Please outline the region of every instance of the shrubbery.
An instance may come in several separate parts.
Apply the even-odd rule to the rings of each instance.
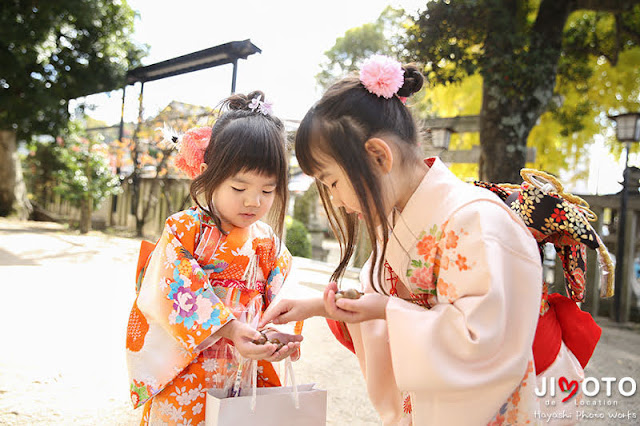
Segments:
[[[306,258],[311,258],[312,251],[310,234],[304,224],[298,220],[288,217],[286,218],[286,231],[285,244],[286,246],[293,256],[305,257]]]

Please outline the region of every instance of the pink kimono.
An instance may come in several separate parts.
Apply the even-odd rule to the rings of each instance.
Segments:
[[[392,296],[387,306],[386,319],[346,325],[330,321],[330,326],[338,338],[354,349],[366,380],[370,399],[385,424],[444,425],[487,425],[535,423],[534,412],[539,406],[534,392],[536,380],[532,349],[541,297],[542,269],[538,246],[522,221],[493,193],[459,181],[437,157],[425,161],[431,168],[395,222],[384,262],[384,288],[392,295],[403,285],[410,294],[410,300]],[[369,278],[370,259],[360,275],[366,292],[373,291]]]

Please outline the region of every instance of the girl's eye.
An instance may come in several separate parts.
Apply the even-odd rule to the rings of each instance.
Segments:
[[[245,189],[241,189],[233,187],[232,188],[233,190],[239,192],[243,192],[244,190]]]
[[[270,194],[274,192],[274,190],[270,190],[272,191],[263,191],[264,194]]]

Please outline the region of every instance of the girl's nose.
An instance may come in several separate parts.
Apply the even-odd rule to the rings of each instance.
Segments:
[[[344,205],[341,201],[339,197],[332,195],[330,195],[331,202],[336,208],[343,207],[344,207]]]
[[[244,200],[244,206],[247,207],[259,207],[260,205],[260,196],[258,195],[248,195]]]

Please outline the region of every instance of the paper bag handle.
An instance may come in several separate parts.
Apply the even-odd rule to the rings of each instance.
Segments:
[[[299,409],[299,396],[292,365],[291,361],[288,356],[285,360],[285,371],[284,386],[286,387],[289,377],[290,377],[292,388],[292,395],[294,402],[295,409]],[[257,398],[257,360],[252,360],[251,366],[252,382],[252,397],[250,405],[251,411],[255,411],[256,402]]]

